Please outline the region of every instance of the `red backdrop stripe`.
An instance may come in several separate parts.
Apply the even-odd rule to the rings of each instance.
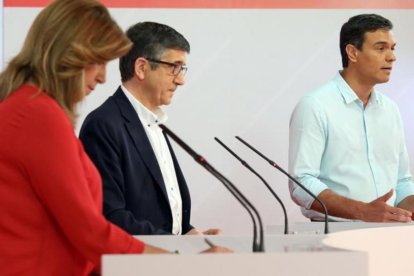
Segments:
[[[291,9],[379,9],[414,9],[414,1],[408,0],[367,0],[363,1],[359,0],[192,0],[140,0],[101,0],[107,7],[122,8],[205,8],[221,9],[232,8],[251,8],[264,9],[268,8]],[[42,7],[51,2],[51,0],[4,0],[4,7]]]

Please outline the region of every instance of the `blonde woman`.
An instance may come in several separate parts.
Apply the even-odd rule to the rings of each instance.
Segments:
[[[56,0],[40,12],[30,29],[22,49],[18,55],[12,59],[0,76],[0,209],[2,213],[0,221],[0,266],[2,275],[87,275],[93,272],[99,272],[101,255],[105,253],[166,253],[167,251],[144,244],[104,219],[102,215],[102,200],[101,179],[98,172],[84,151],[73,130],[76,120],[75,106],[100,83],[105,82],[105,63],[124,54],[131,48],[131,43],[110,16],[107,9],[95,0]],[[227,251],[218,247],[209,251]]]

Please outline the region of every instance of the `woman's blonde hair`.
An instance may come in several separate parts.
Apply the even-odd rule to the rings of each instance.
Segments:
[[[31,83],[39,87],[39,89],[54,98],[67,114],[74,125],[76,118],[76,105],[84,96],[84,68],[89,65],[105,63],[127,53],[132,44],[121,29],[111,17],[106,7],[94,0],[56,0],[43,9],[32,24],[20,53],[12,59],[6,68],[0,75],[0,102],[6,98],[22,85],[26,83]]]

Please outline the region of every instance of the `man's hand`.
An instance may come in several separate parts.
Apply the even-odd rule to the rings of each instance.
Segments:
[[[146,254],[169,254],[172,253],[164,249],[154,246],[147,244],[145,244],[144,251],[141,253]]]
[[[202,232],[205,235],[219,235],[223,234],[223,230],[219,229],[209,229]]]
[[[397,206],[398,207],[407,210],[411,211],[413,213],[412,218],[413,221],[414,219],[414,195],[410,195],[403,199]]]
[[[203,232],[194,228],[188,232],[184,235],[218,235],[223,234],[223,231],[220,229],[210,229],[203,231]]]
[[[164,249],[147,244],[145,244],[144,251],[141,253],[146,254],[176,254],[173,252],[171,252]],[[225,247],[219,246],[213,246],[201,252],[198,253],[233,253],[233,251]]]
[[[362,208],[360,210],[360,219],[364,221],[371,222],[410,222],[411,220],[412,212],[396,207],[392,207],[385,202],[394,194],[392,189],[382,196],[373,201],[369,203],[364,203]]]
[[[192,229],[186,233],[184,234],[187,235],[202,235],[204,234],[200,231],[194,228]]]
[[[233,251],[232,250],[225,247],[219,246],[215,246],[211,247],[199,253],[233,253]]]
[[[401,203],[396,207],[391,206],[386,203],[389,198],[394,194],[392,189],[388,192],[380,197],[368,203],[355,200],[341,196],[329,189],[324,189],[318,196],[322,202],[324,202],[328,209],[329,215],[355,220],[355,219],[370,222],[410,222],[411,220],[412,212],[405,210],[409,208],[398,208],[403,207],[403,203],[406,205],[412,200],[414,205],[414,197],[411,197],[404,202]],[[312,204],[311,209],[315,210],[322,213],[323,210],[318,202],[314,201]]]

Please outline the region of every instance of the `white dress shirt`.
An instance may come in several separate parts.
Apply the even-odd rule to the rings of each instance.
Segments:
[[[174,166],[171,154],[161,128],[157,125],[165,123],[168,118],[166,114],[159,108],[153,112],[148,109],[131,94],[125,87],[121,85],[121,88],[137,113],[153,149],[161,171],[168,197],[173,220],[172,233],[176,235],[180,235],[182,230],[182,201]]]

